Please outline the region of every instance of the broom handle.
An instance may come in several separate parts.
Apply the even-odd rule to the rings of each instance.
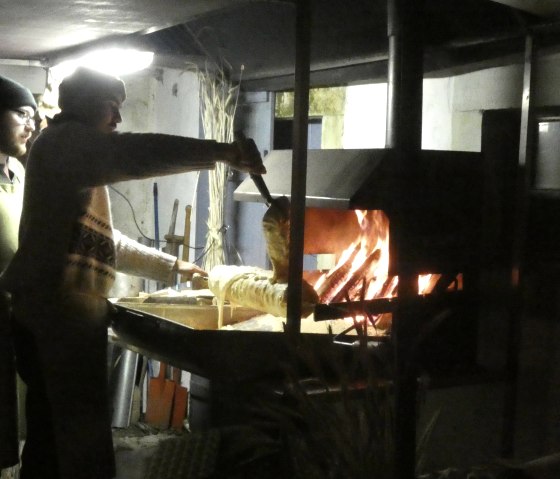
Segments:
[[[154,218],[155,240],[155,248],[159,250],[159,225],[158,202],[158,191],[157,182],[154,182],[153,187],[154,210]]]
[[[158,379],[163,382],[166,378],[166,372],[167,366],[165,363],[161,362],[160,363],[160,367],[158,375]]]

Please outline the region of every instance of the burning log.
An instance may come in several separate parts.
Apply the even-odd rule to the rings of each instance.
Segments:
[[[347,260],[346,260],[338,267],[330,271],[327,275],[323,284],[319,288],[317,292],[321,303],[329,303],[337,292],[341,289],[346,282],[349,274],[351,274],[351,270],[352,262],[360,251],[360,247],[358,244],[351,252]]]
[[[392,297],[396,295],[396,290],[398,283],[398,278],[395,276],[389,276],[385,281],[381,289],[375,297],[382,298]]]
[[[359,268],[352,273],[350,275],[342,289],[341,289],[335,294],[332,297],[328,302],[339,302],[343,300],[347,293],[349,291],[360,281],[364,278],[366,273],[373,263],[379,261],[382,252],[378,249],[376,249],[369,255]]]

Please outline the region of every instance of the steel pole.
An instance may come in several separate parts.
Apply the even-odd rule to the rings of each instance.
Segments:
[[[298,0],[296,4],[296,48],[293,141],[292,173],[291,186],[290,235],[289,272],[287,299],[287,333],[293,337],[299,336],[301,325],[301,314],[303,259],[306,189],[309,97],[310,54],[311,4],[311,0]]]
[[[416,183],[418,162],[420,155],[422,131],[423,44],[421,23],[423,12],[423,1],[388,0],[388,35],[389,45],[386,147],[393,149],[400,174],[395,184],[398,206],[390,213],[391,261],[399,278],[397,306],[393,314],[392,339],[395,358],[395,431],[394,470],[396,479],[408,479],[415,477],[416,455],[416,422],[417,418],[416,401],[417,392],[416,373],[412,352],[417,330],[415,308],[408,306],[409,300],[418,294],[418,279],[411,256],[415,246],[409,242],[415,225],[411,198],[416,197],[418,187]]]

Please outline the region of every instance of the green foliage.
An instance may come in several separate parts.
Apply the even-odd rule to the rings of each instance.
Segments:
[[[324,116],[339,116],[344,114],[344,110],[346,97],[346,91],[345,87],[335,87],[331,88],[321,88],[311,89],[309,93],[309,117]],[[292,118],[294,115],[294,92],[280,92],[276,94],[275,116],[278,118]]]

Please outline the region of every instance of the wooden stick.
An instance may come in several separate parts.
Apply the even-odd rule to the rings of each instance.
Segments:
[[[191,214],[192,208],[190,204],[185,207],[185,220],[183,241],[182,260],[189,261],[190,249],[190,241],[191,219]],[[182,283],[189,279],[182,275]]]

